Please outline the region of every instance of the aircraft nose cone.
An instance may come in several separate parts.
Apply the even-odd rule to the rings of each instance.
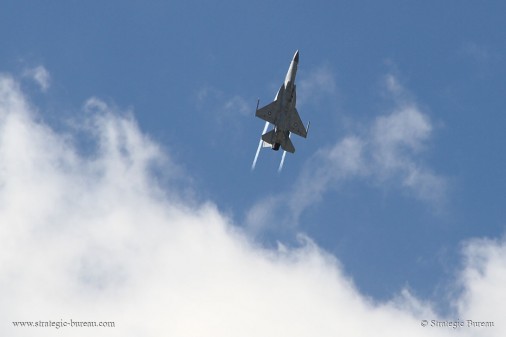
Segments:
[[[294,57],[293,61],[294,59],[294,62],[298,63],[299,61],[299,51],[298,49],[295,53]]]

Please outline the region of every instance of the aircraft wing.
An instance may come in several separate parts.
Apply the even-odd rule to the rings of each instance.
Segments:
[[[261,108],[256,111],[256,116],[272,124],[276,124],[276,122],[279,112],[279,105],[277,99],[269,104]]]
[[[305,138],[307,137],[307,131],[303,124],[296,108],[294,108],[290,113],[289,131],[298,135]]]

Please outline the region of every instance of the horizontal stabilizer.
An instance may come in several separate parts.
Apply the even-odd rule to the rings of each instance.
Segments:
[[[262,140],[266,143],[270,144],[274,144],[276,141],[276,137],[275,130],[272,130],[262,135]]]
[[[295,151],[295,149],[292,142],[291,141],[289,137],[286,137],[281,144],[282,149],[287,152],[294,153]]]

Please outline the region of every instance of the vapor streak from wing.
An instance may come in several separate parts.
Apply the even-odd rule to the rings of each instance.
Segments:
[[[286,151],[283,151],[282,160],[281,158],[280,164],[278,169],[278,173],[280,173],[283,167],[286,154]]]
[[[282,157],[281,161],[280,162],[279,168],[278,169],[278,173],[280,173],[283,167],[286,154],[286,151],[284,151]],[[291,132],[288,137],[291,138]]]
[[[259,143],[254,160],[252,164],[251,170],[254,170],[256,165],[257,160],[259,155],[260,150],[262,146],[262,141],[261,137]],[[263,130],[261,135],[263,135],[266,131],[268,127],[269,123],[270,122],[266,122]]]

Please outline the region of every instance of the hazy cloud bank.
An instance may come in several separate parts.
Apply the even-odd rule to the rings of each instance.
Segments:
[[[160,147],[140,131],[134,119],[97,99],[91,99],[85,105],[87,132],[95,145],[88,155],[77,150],[72,135],[58,133],[38,120],[16,81],[7,76],[0,76],[0,299],[0,336],[53,336],[60,333],[53,328],[14,328],[10,322],[47,320],[116,321],[116,328],[62,328],[65,335],[78,336],[336,336],[454,336],[453,328],[420,327],[421,319],[438,319],[428,303],[418,300],[405,291],[390,302],[376,303],[360,294],[348,276],[343,273],[337,259],[323,251],[308,238],[302,236],[299,247],[279,246],[277,250],[268,250],[256,245],[210,203],[195,205],[179,196],[177,188],[160,189],[152,169],[154,165],[166,166],[169,175],[175,165]],[[496,321],[496,328],[460,328],[463,336],[503,336],[506,332],[502,321],[506,253],[504,241],[474,241],[465,247],[466,264],[458,281],[465,291],[462,297],[455,300],[458,316],[453,318]],[[350,137],[344,140],[322,157],[332,165],[345,154],[347,161],[339,160],[340,175],[365,175],[363,152],[368,140]],[[414,122],[423,140],[424,122],[417,113],[407,112],[400,117]],[[385,170],[398,169],[398,160],[384,164]],[[320,175],[326,179],[335,179],[334,172],[321,171]],[[374,124],[379,128],[392,122],[387,118]]]

